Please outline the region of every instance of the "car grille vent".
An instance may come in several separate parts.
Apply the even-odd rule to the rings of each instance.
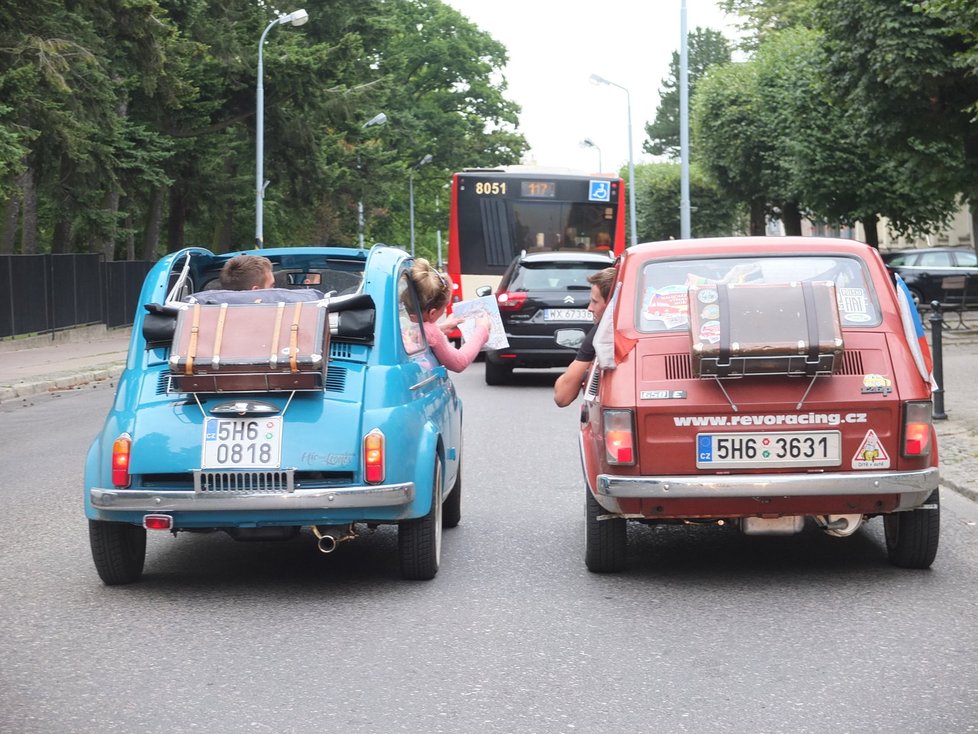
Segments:
[[[345,384],[348,371],[344,368],[329,364],[327,368],[324,390],[334,392],[343,392],[345,388]]]
[[[857,351],[843,351],[842,358],[837,364],[837,369],[835,374],[842,375],[863,375],[863,364],[861,352]]]
[[[194,470],[194,490],[197,494],[226,496],[231,495],[266,494],[285,494],[294,492],[294,469],[282,471],[237,471],[221,472]]]
[[[166,369],[161,372],[157,382],[156,393],[158,395],[163,395],[167,393],[167,389],[171,373],[170,369]]]
[[[366,363],[369,351],[369,347],[365,344],[360,343],[344,342],[337,340],[330,341],[329,359],[339,359],[361,363]]]
[[[665,356],[665,371],[667,380],[685,380],[693,378],[693,372],[690,354],[670,354]]]

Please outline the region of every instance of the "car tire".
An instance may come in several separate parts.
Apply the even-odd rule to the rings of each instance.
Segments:
[[[510,381],[513,369],[496,363],[487,358],[485,361],[485,381],[487,385],[502,385]]]
[[[599,516],[606,514],[606,510],[595,500],[590,490],[585,488],[586,500],[585,525],[585,564],[588,570],[595,573],[611,573],[620,571],[625,567],[627,543],[627,532],[626,521],[621,518],[598,520]]]
[[[904,568],[925,569],[930,567],[935,559],[939,541],[940,519],[939,490],[935,490],[925,504],[935,506],[934,509],[920,509],[888,514],[884,516],[884,531],[888,558],[893,565]]]
[[[146,530],[142,527],[124,523],[102,521],[89,519],[89,537],[93,559],[99,576],[106,585],[120,585],[135,582],[141,577],[145,561],[146,545]]]
[[[922,293],[916,287],[907,287],[914,305],[918,311],[923,311],[929,308],[930,304],[924,301]]]
[[[460,460],[454,486],[442,505],[442,528],[453,528],[457,526],[461,519],[462,468],[462,464]]]
[[[401,521],[398,526],[398,540],[401,576],[408,580],[430,580],[437,574],[440,564],[441,542],[442,538],[441,463],[436,460],[432,490],[432,503],[428,514],[421,518]]]

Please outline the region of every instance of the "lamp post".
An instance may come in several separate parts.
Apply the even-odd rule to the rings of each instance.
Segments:
[[[686,0],[681,1],[681,42],[680,65],[680,151],[681,161],[680,234],[681,239],[689,239],[691,235],[689,163],[688,86],[688,49]]]
[[[364,234],[365,229],[364,212],[362,193],[363,185],[361,180],[360,184],[361,188],[361,195],[358,201],[358,232],[359,248],[363,250],[365,237]],[[382,112],[376,115],[362,125],[362,129],[385,124],[387,120],[386,114]],[[361,163],[359,150],[358,149],[357,158],[358,173],[360,171]]]
[[[269,23],[260,38],[258,52],[256,99],[256,248],[261,250],[263,246],[263,202],[265,189],[268,183],[264,181],[263,164],[264,110],[263,67],[263,46],[268,32],[276,25],[290,23],[294,26],[300,26],[307,22],[308,14],[303,8],[279,17]]]
[[[414,212],[414,200],[413,183],[414,171],[431,162],[432,158],[432,154],[427,154],[409,169],[409,207],[410,229],[410,251],[413,258],[415,255],[415,235]]]
[[[599,162],[598,171],[602,172],[603,170],[601,148],[596,144],[589,138],[585,138],[580,144],[585,147],[590,147],[596,149],[598,153],[598,158]]]
[[[629,200],[631,231],[631,245],[637,244],[637,232],[635,198],[635,185],[634,164],[632,148],[632,122],[631,115],[630,94],[628,89],[620,85],[606,79],[596,74],[592,74],[590,78],[591,82],[597,84],[602,84],[616,87],[624,91],[626,95],[628,119],[628,147],[629,169]]]

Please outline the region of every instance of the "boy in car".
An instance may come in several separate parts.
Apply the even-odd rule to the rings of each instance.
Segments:
[[[565,407],[571,404],[579,395],[584,379],[595,357],[593,341],[598,324],[606,308],[616,271],[614,267],[608,267],[593,274],[587,278],[592,287],[588,309],[594,316],[593,325],[579,348],[574,360],[556,381],[554,387],[554,401],[560,407]]]

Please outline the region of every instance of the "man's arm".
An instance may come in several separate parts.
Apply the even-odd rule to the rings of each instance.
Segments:
[[[591,361],[574,360],[556,381],[554,387],[554,401],[560,407],[565,407],[571,404],[578,397],[587,373],[591,365]]]

